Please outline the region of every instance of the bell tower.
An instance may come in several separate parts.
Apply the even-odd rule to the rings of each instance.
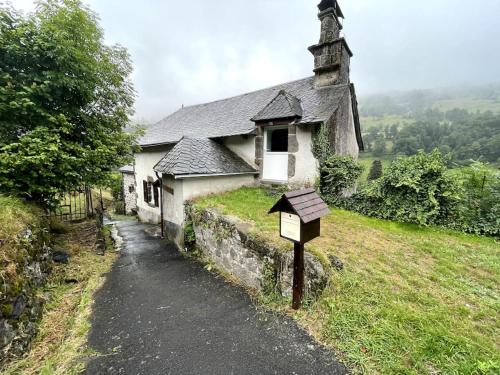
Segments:
[[[352,54],[344,38],[339,36],[343,26],[340,20],[344,17],[337,0],[322,0],[318,6],[319,10],[318,18],[321,22],[321,30],[319,43],[308,48],[313,55],[314,60],[315,85],[317,88],[340,84],[345,84],[349,83],[350,60]]]

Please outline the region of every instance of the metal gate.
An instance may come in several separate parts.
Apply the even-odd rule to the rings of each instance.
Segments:
[[[92,217],[95,215],[96,199],[92,193],[92,189],[88,187],[84,187],[70,192],[58,195],[59,206],[55,209],[48,212],[49,218],[54,218],[66,222],[77,221]]]

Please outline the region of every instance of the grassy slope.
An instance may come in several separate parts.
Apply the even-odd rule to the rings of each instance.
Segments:
[[[345,362],[355,369],[384,374],[492,373],[500,369],[500,349],[498,340],[500,329],[498,314],[500,307],[499,281],[500,269],[500,247],[494,240],[434,229],[428,229],[369,218],[341,210],[332,210],[331,215],[322,221],[322,236],[306,246],[315,252],[336,255],[346,263],[344,271],[334,274],[326,291],[319,301],[302,313],[299,318],[322,341],[340,351]],[[265,214],[276,200],[259,189],[242,189],[228,194],[204,198],[196,203],[203,207],[218,207],[227,213],[255,223],[257,232],[275,242],[284,243],[278,237],[278,216]]]
[[[104,274],[108,272],[116,256],[114,252],[106,252],[105,256],[96,256],[95,247],[97,231],[94,223],[89,221],[79,224],[73,224],[67,228],[69,232],[56,238],[57,246],[64,249],[72,256],[68,265],[55,265],[45,291],[50,293],[52,297],[49,303],[44,306],[44,314],[39,326],[39,331],[33,342],[30,350],[24,358],[13,362],[1,373],[5,375],[59,374],[63,375],[81,373],[84,367],[84,359],[88,356],[94,354],[86,347],[87,335],[90,329],[90,324],[89,320],[94,293],[100,288],[104,281]],[[78,283],[65,283],[69,279],[75,279]]]
[[[22,260],[17,249],[18,244],[18,235],[29,226],[40,226],[41,211],[33,205],[26,204],[15,198],[5,197],[0,195],[0,281],[4,281],[15,282],[19,274],[17,264],[22,264]]]

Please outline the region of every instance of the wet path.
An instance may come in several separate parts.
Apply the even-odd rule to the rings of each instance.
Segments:
[[[244,291],[205,271],[200,264],[183,258],[173,246],[149,235],[144,231],[150,226],[134,222],[119,222],[116,227],[124,240],[121,256],[114,266],[96,300],[89,343],[92,348],[105,355],[93,358],[88,364],[86,374],[222,374],[345,374],[345,368],[336,361],[332,353],[316,345],[309,336],[288,318],[258,311]]]

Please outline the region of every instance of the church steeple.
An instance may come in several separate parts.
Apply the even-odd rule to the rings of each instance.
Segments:
[[[318,6],[319,10],[318,18],[321,22],[321,31],[319,43],[308,48],[314,56],[314,70],[316,78],[315,81],[317,87],[321,87],[338,84],[349,83],[349,72],[350,58],[352,54],[344,38],[339,37],[342,26],[340,19],[344,17],[337,0],[322,0]]]

